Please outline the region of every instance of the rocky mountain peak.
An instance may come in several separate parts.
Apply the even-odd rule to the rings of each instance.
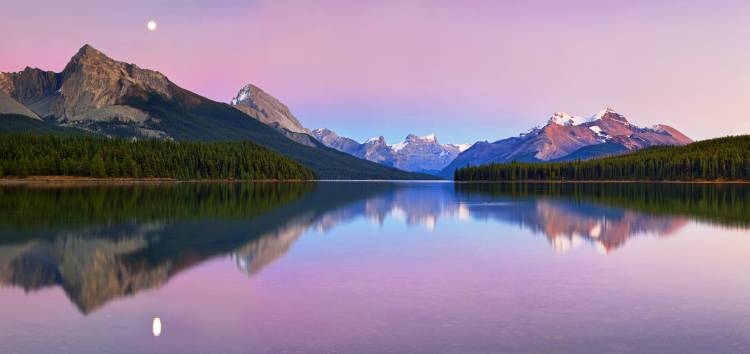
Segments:
[[[611,107],[608,107],[595,114],[592,118],[593,120],[606,119],[618,121],[624,123],[628,123],[628,120],[621,114],[617,112]]]
[[[352,155],[355,155],[360,148],[360,144],[354,140],[346,137],[341,137],[334,132],[326,128],[319,128],[312,131],[312,135],[320,142],[327,146]]]
[[[51,107],[54,116],[71,120],[95,120],[102,116],[118,116],[122,119],[140,121],[145,119],[144,115],[131,109],[121,108],[125,98],[145,92],[152,92],[169,99],[173,98],[173,85],[166,76],[158,72],[139,68],[135,65],[115,60],[89,45],[84,45],[71,59],[61,74],[62,85],[56,93],[62,101],[62,105],[58,104]]]
[[[107,57],[102,52],[96,49],[92,46],[88,44],[84,44],[78,51],[74,57],[97,56]]]
[[[432,143],[437,143],[437,139],[435,135],[434,134],[430,134],[425,136],[420,137],[414,134],[408,134],[405,139],[404,141],[407,142],[411,142]]]
[[[99,66],[106,65],[110,70],[112,66],[116,66],[118,62],[111,58],[110,58],[100,51],[87,44],[78,50],[78,51],[70,60],[62,72],[65,77],[75,71],[80,70],[82,65]]]
[[[60,73],[27,67],[23,71],[0,74],[0,91],[28,107],[39,117],[52,118],[70,125],[82,126],[90,122],[110,121],[114,119],[126,122],[143,122],[148,118],[146,114],[134,108],[123,106],[129,97],[147,92],[155,93],[168,98],[173,98],[174,85],[163,75],[155,71],[141,69],[134,65],[117,61],[108,57],[103,53],[89,45],[83,45]]]
[[[233,106],[254,118],[270,126],[277,126],[292,132],[310,134],[311,132],[301,124],[291,112],[288,107],[275,98],[258,87],[249,83],[242,87],[237,94],[230,102]]]
[[[383,145],[383,146],[387,145],[385,140],[383,136],[378,136],[380,137],[374,137],[367,140],[366,140],[364,144],[377,145]]]

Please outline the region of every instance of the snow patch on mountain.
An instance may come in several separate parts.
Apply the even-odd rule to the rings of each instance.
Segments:
[[[470,148],[473,144],[469,144],[463,143],[465,144],[448,144],[454,146],[457,148],[458,148],[459,152],[462,152]]]
[[[586,118],[569,114],[565,112],[555,112],[548,122],[564,126],[572,126],[581,125],[590,122],[594,120],[593,118]]]
[[[408,144],[408,142],[407,141],[403,141],[393,145],[392,148],[395,151],[399,151],[406,147]]]

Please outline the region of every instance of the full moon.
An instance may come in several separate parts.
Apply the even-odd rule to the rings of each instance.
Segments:
[[[152,31],[156,30],[157,26],[157,23],[154,21],[152,20],[148,22],[147,25],[148,30]]]

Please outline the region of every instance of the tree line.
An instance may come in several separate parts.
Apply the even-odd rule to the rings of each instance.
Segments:
[[[306,167],[275,152],[250,142],[178,142],[163,140],[130,140],[99,137],[20,134],[20,135],[0,135],[0,176],[26,177],[31,176],[75,176],[104,178],[111,177],[193,179],[292,180],[307,180],[316,178],[315,173]]]
[[[590,160],[555,163],[521,163],[517,162],[464,167],[455,171],[454,179],[458,181],[555,181],[610,180],[633,181],[717,181],[750,180],[750,136],[746,135],[713,139],[694,143],[684,146],[669,146],[653,147],[626,154]]]

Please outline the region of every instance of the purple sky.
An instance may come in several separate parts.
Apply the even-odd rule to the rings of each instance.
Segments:
[[[113,57],[163,72],[179,85],[213,99],[226,102],[247,82],[255,83],[287,104],[307,128],[326,127],[359,140],[382,134],[393,144],[409,133],[436,133],[441,141],[457,143],[500,139],[542,124],[555,110],[588,116],[609,105],[638,125],[669,123],[695,139],[750,132],[750,122],[745,113],[750,96],[750,2],[743,0],[695,1],[604,1],[582,0],[560,1],[260,1],[136,0],[128,2],[27,0],[3,2],[0,29],[3,33],[0,71],[17,71],[29,66],[59,71],[80,46],[87,42]],[[157,20],[158,30],[148,33],[145,25],[149,19]]]

